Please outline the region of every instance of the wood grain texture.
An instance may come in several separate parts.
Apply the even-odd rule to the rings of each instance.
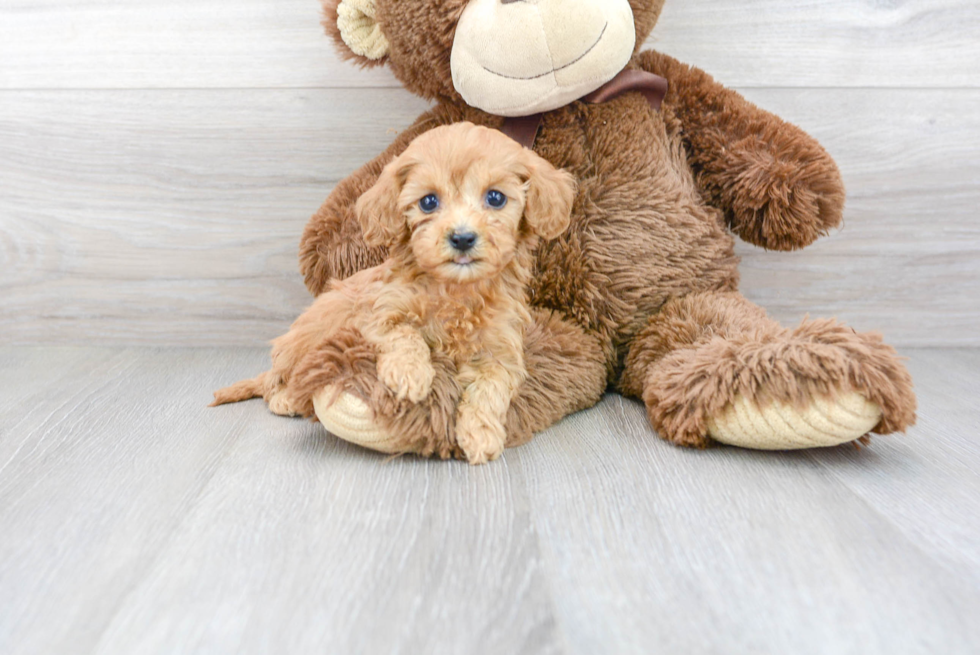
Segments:
[[[905,435],[875,439],[869,448],[842,447],[820,451],[775,454],[722,448],[701,452],[678,449],[652,438],[641,403],[610,396],[597,408],[571,417],[515,454],[523,468],[542,541],[546,572],[552,576],[560,626],[576,653],[649,651],[654,643],[660,652],[879,653],[974,652],[980,645],[980,631],[969,612],[980,611],[980,576],[977,514],[980,504],[976,433],[980,412],[974,398],[980,386],[976,351],[914,351],[912,363],[922,394],[920,425]],[[956,405],[956,418],[949,420],[946,407]],[[924,389],[941,376],[947,382]]]
[[[22,397],[0,403],[0,651],[7,655],[47,652],[100,653],[250,653],[377,652],[540,653],[559,652],[547,584],[543,581],[526,497],[506,465],[478,468],[408,458],[392,461],[332,439],[312,423],[273,417],[258,402],[222,409],[207,409],[210,390],[263,366],[266,352],[61,350],[0,351],[5,380],[21,380]]]
[[[782,2],[771,0],[696,0],[667,0],[663,16],[648,45],[708,71],[727,85],[739,87],[823,87],[976,88],[980,66],[980,4],[967,0],[812,0],[805,2]]]
[[[967,655],[980,649],[980,523],[980,453],[975,429],[980,422],[980,350],[914,350],[909,354],[921,401],[920,423],[907,434],[875,439],[869,448],[790,453],[679,449],[655,438],[639,403],[611,395],[592,410],[572,416],[493,465],[479,468],[407,457],[391,461],[340,442],[313,423],[271,416],[259,401],[208,410],[209,390],[264,367],[266,350],[84,348],[0,348],[0,617],[0,651],[7,655],[59,652],[110,655],[137,653],[444,653],[755,652]]]
[[[877,441],[866,451],[835,449],[810,452],[810,456],[877,512],[884,516],[910,540],[926,543],[929,551],[947,570],[972,582],[975,589],[980,589],[980,542],[974,533],[980,516],[980,441],[977,437],[980,413],[980,351],[955,349],[935,351],[910,350],[909,365],[921,409],[918,424],[910,438],[888,438],[888,450],[879,450]],[[973,628],[980,634],[980,625]]]
[[[881,330],[894,344],[926,346],[975,346],[980,342],[980,215],[980,118],[968,107],[980,104],[980,93],[908,90],[831,92],[813,89],[792,93],[745,89],[748,99],[801,126],[819,139],[840,165],[848,192],[843,229],[797,253],[763,252],[739,241],[737,252],[743,256],[741,290],[784,323],[794,324],[806,316],[838,316],[859,330]]]
[[[261,88],[398,86],[386,70],[365,72],[338,60],[319,25],[318,0],[186,0],[179,2],[155,0],[76,0],[69,4],[38,0],[7,0],[0,7],[0,89],[76,88]],[[874,2],[870,0],[817,0],[800,4],[775,0],[670,0],[649,45],[709,70],[728,85],[743,87],[976,87],[980,69],[980,7],[970,0],[908,0],[901,2]]]
[[[228,369],[241,372],[240,357],[198,351],[175,357],[169,353],[136,353],[124,350],[72,350],[64,348],[37,354],[6,350],[1,357],[4,379],[18,384],[24,397],[0,403],[0,606],[0,653],[90,652],[113,616],[164,546],[214,472],[246,417],[223,423],[204,408],[206,395],[199,385],[216,382],[220,358]]]
[[[4,299],[0,307],[0,331],[5,339],[19,341],[83,341],[155,343],[263,343],[281,332],[310,300],[298,273],[297,250],[302,227],[336,182],[388,145],[398,128],[427,106],[394,90],[356,92],[267,91],[85,92],[30,92],[0,105],[0,251]]]
[[[382,150],[427,105],[398,89],[350,90],[81,91],[0,93],[0,289],[0,339],[12,343],[261,344],[282,332],[309,301],[297,271],[296,248],[305,222],[336,182]],[[838,315],[860,329],[879,329],[899,345],[975,345],[980,343],[980,223],[980,151],[974,146],[980,131],[980,91],[749,89],[747,97],[813,132],[839,161],[850,191],[845,229],[799,253],[767,253],[743,244],[743,291],[782,320],[793,324],[805,315]]]

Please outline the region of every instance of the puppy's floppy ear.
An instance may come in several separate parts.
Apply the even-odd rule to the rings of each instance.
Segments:
[[[390,44],[377,19],[377,8],[378,0],[322,0],[325,16],[323,24],[327,32],[334,40],[344,58],[351,59],[364,66],[383,64],[390,50]]]
[[[383,170],[374,186],[360,196],[355,205],[355,214],[361,227],[364,240],[367,245],[373,247],[392,245],[406,229],[406,219],[399,207],[398,201],[404,184],[414,164],[403,154],[389,163]]]
[[[575,194],[575,178],[566,171],[557,169],[548,162],[529,149],[525,149],[525,162],[528,172],[528,185],[524,217],[533,232],[544,239],[548,240],[556,238],[568,228]]]

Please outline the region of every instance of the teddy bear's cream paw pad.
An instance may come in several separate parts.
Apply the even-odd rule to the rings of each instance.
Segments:
[[[761,409],[755,403],[740,395],[717,416],[708,421],[709,436],[722,443],[751,449],[770,450],[787,450],[834,446],[856,440],[864,436],[878,424],[882,416],[881,408],[854,391],[835,398],[816,398],[809,407],[801,409],[777,401]]]
[[[366,403],[359,398],[347,393],[341,393],[331,405],[328,401],[336,395],[336,391],[328,386],[313,397],[314,410],[318,419],[328,431],[343,440],[369,449],[388,454],[400,453],[397,440],[376,425],[372,412]]]

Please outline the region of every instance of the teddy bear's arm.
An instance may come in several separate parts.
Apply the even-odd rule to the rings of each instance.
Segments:
[[[839,170],[833,160],[818,142],[799,128],[757,107],[735,92],[714,81],[708,74],[660,53],[646,50],[638,56],[638,64],[645,70],[665,77],[671,86],[663,107],[666,114],[679,120],[689,159],[704,198],[723,211],[730,229],[744,240],[769,249],[794,250],[808,245],[841,223],[845,193]]]
[[[414,138],[431,129],[454,120],[441,105],[419,117],[413,125],[401,132],[395,140],[384,152],[339,183],[307,224],[300,245],[300,267],[307,287],[314,296],[324,291],[332,279],[344,279],[361,270],[381,264],[386,258],[385,248],[366,246],[362,236],[361,228],[354,214],[354,207],[358,198],[375,184],[384,166],[400,154]]]

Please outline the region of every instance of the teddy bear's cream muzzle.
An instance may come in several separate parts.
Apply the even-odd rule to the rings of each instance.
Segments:
[[[629,0],[543,0],[505,3],[498,0],[470,0],[458,23],[451,58],[453,86],[468,104],[493,114],[511,117],[526,116],[559,108],[596,90],[623,70],[632,56],[636,39],[634,20]]]

